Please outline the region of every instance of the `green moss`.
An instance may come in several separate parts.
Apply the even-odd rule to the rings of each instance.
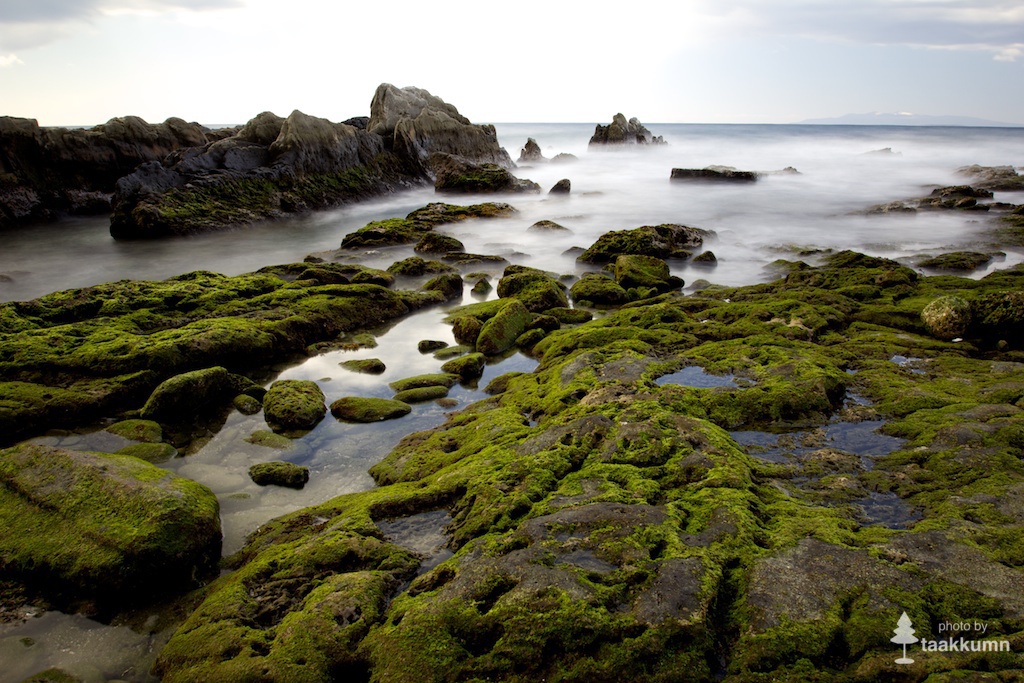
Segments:
[[[250,467],[248,471],[250,478],[259,486],[275,485],[289,488],[302,489],[309,480],[309,468],[291,463],[280,461],[259,463]]]
[[[127,446],[118,450],[117,454],[128,455],[152,463],[160,463],[172,459],[178,455],[178,451],[173,445],[162,443],[140,443]]]
[[[418,387],[399,391],[393,396],[394,400],[406,403],[417,403],[435,400],[446,397],[449,391],[448,387],[441,385]]]
[[[472,353],[456,358],[445,363],[441,366],[441,370],[446,373],[457,375],[463,381],[467,381],[477,379],[482,375],[485,365],[485,356],[480,353]]]
[[[120,421],[109,426],[105,430],[133,441],[149,443],[160,443],[163,439],[163,434],[162,429],[158,423],[150,420],[134,419]]]
[[[353,397],[345,397],[332,402],[330,408],[332,415],[339,420],[362,423],[367,422],[374,422],[401,417],[411,412],[411,407],[407,404],[400,401],[388,399]]]
[[[4,574],[34,585],[57,602],[94,598],[110,605],[142,595],[154,596],[170,589],[185,587],[213,566],[221,548],[218,501],[208,489],[134,457],[115,454],[88,454],[39,446],[25,445],[0,452],[0,519],[8,532],[3,537]]]
[[[276,431],[305,430],[310,429],[320,422],[326,414],[325,398],[323,392],[315,382],[308,380],[278,380],[271,385],[263,401],[264,415],[269,425]]]
[[[524,332],[532,320],[529,310],[519,300],[512,300],[505,303],[492,318],[488,319],[483,325],[476,341],[476,347],[478,351],[486,355],[494,355],[499,354],[511,348],[515,344],[515,340]]]
[[[369,359],[360,359],[344,361],[340,363],[341,367],[354,372],[370,374],[382,374],[386,369],[385,365],[381,360],[374,358]]]
[[[442,386],[448,389],[455,384],[459,379],[458,375],[452,373],[445,372],[429,374],[419,375],[394,381],[388,385],[393,391],[398,392],[413,389],[437,386]]]
[[[255,445],[281,450],[289,450],[294,448],[294,442],[290,438],[273,432],[268,430],[257,430],[244,440]]]

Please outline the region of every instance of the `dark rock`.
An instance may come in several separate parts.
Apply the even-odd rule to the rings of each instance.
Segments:
[[[437,340],[422,340],[417,344],[417,348],[420,353],[430,353],[448,347],[448,342]]]
[[[578,161],[578,157],[572,154],[568,153],[560,153],[556,155],[551,159],[551,163],[570,163]]]
[[[614,265],[614,274],[615,280],[623,289],[638,288],[652,288],[660,292],[670,291],[681,287],[681,281],[670,275],[668,264],[658,257],[630,254],[617,256]]]
[[[674,181],[718,181],[741,182],[755,182],[758,178],[758,174],[750,171],[741,171],[726,167],[710,167],[702,169],[695,169],[673,168],[671,172],[670,179]]]
[[[35,120],[0,116],[0,228],[24,222],[51,218],[62,213],[102,213],[110,210],[110,201],[117,180],[140,164],[159,161],[175,150],[207,144],[206,128],[173,117],[161,124],[149,124],[139,117],[129,116],[112,119],[105,124],[88,129],[41,128]]]
[[[414,247],[414,251],[421,253],[446,253],[454,251],[459,252],[464,252],[465,248],[462,242],[451,236],[433,232],[425,234]]]
[[[553,221],[547,220],[540,220],[529,227],[528,230],[533,231],[562,231],[569,232],[569,229]]]
[[[328,207],[424,182],[434,174],[427,158],[436,153],[457,155],[468,162],[494,164],[504,168],[513,166],[506,152],[498,146],[493,126],[474,126],[452,106],[417,88],[398,89],[383,83],[374,95],[370,117],[337,124],[296,111],[284,119],[265,111],[231,136],[200,142],[117,182],[111,225],[111,235],[122,239],[196,233],[280,215]]]
[[[533,138],[528,138],[527,142],[522,150],[518,161],[521,163],[531,163],[546,162],[547,160],[543,155],[540,147]]]
[[[273,485],[297,489],[302,489],[309,480],[309,468],[284,461],[271,461],[273,462],[259,463],[251,466],[248,471],[249,475],[253,482],[260,486]]]
[[[706,265],[717,265],[717,257],[712,251],[708,250],[697,255],[692,259],[692,263]]]
[[[1024,176],[1019,175],[1013,166],[1003,166],[987,167],[976,165],[972,165],[958,169],[959,174],[966,176],[974,183],[985,189],[995,191],[1019,191],[1024,190]]]
[[[588,145],[658,144],[665,144],[661,136],[653,136],[649,130],[635,117],[627,120],[623,114],[619,113],[613,117],[612,122],[608,126],[597,125]]]
[[[569,194],[571,190],[571,183],[569,179],[561,179],[553,186],[549,192],[549,194]]]
[[[373,96],[368,127],[369,132],[382,136],[402,157],[424,161],[435,153],[453,154],[473,162],[493,164],[507,168],[514,166],[507,152],[498,145],[496,131],[492,125],[474,125],[453,106],[422,89],[413,87],[399,88],[386,83],[380,85]]]
[[[231,375],[225,368],[217,366],[210,368],[192,371],[175,376],[161,383],[152,393],[139,414],[146,420],[158,420],[179,421],[187,419],[205,409],[209,404],[228,399],[237,394],[235,390],[236,385]]]
[[[430,156],[429,163],[435,175],[435,190],[439,192],[458,193],[509,193],[540,192],[540,186],[531,181],[517,178],[505,167],[491,163],[478,164],[449,154],[438,153]]]
[[[418,256],[414,256],[394,263],[388,267],[388,272],[397,275],[416,277],[431,274],[451,273],[457,271],[453,266],[433,260],[426,260]]]

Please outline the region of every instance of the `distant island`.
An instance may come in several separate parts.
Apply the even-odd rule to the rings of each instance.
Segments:
[[[825,125],[899,125],[922,126],[955,126],[978,127],[1022,127],[1024,124],[1003,122],[974,117],[942,115],[923,115],[904,112],[893,113],[881,112],[871,112],[860,114],[848,114],[838,117],[809,119],[798,122],[802,124]]]

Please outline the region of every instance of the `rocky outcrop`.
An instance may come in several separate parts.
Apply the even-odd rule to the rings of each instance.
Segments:
[[[958,173],[969,178],[972,183],[991,191],[1019,191],[1024,190],[1024,176],[1019,175],[1013,166],[1004,166],[988,167],[977,165],[972,165],[958,169]]]
[[[727,167],[709,167],[702,169],[672,168],[670,177],[671,181],[720,181],[743,182],[753,182],[757,180],[759,173],[748,171],[742,171]]]
[[[282,215],[318,209],[427,182],[437,173],[430,159],[446,154],[465,163],[488,163],[505,170],[513,165],[506,151],[498,145],[494,126],[473,125],[455,107],[423,90],[382,84],[372,99],[370,116],[337,123],[295,111],[285,119],[267,111],[257,116],[234,134],[143,165],[117,182],[110,234],[123,239],[189,234]]]
[[[543,155],[542,150],[534,138],[529,138],[521,152],[519,159],[519,163],[540,163],[548,161]]]
[[[507,152],[498,145],[494,125],[475,125],[459,113],[456,107],[422,89],[414,87],[398,88],[386,83],[379,86],[373,97],[367,129],[370,133],[381,136],[389,147],[401,157],[424,162],[434,153],[452,154],[479,163],[491,163],[507,168],[514,166]]]
[[[579,261],[598,264],[614,262],[619,255],[628,254],[651,256],[662,258],[690,258],[693,249],[702,245],[705,238],[715,235],[713,231],[676,224],[663,224],[656,226],[644,226],[629,230],[612,231],[604,234],[589,248],[578,257]]]
[[[590,146],[599,145],[666,144],[662,136],[654,136],[635,116],[627,121],[623,114],[619,113],[613,117],[612,121],[608,126],[597,125],[594,133],[589,142]]]
[[[178,118],[171,118],[160,124],[150,124],[138,117],[128,115],[88,129],[43,128],[33,119],[0,117],[0,228],[28,222],[50,219],[63,213],[84,214],[108,212],[117,180],[142,163],[160,160],[176,150],[208,144],[211,132],[196,123],[188,123]]]

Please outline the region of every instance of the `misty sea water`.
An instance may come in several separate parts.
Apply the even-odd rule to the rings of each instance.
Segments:
[[[957,169],[971,164],[1024,166],[1024,128],[964,128],[766,125],[645,124],[668,145],[606,149],[588,148],[594,124],[496,124],[499,141],[515,161],[528,138],[535,139],[547,159],[564,152],[577,158],[567,163],[521,163],[514,173],[540,183],[542,193],[504,196],[441,196],[428,186],[325,211],[190,237],[121,243],[110,238],[107,218],[77,218],[0,233],[0,301],[31,299],[52,291],[123,279],[161,279],[198,269],[238,274],[316,254],[383,268],[413,253],[410,245],[335,255],[343,237],[373,220],[402,216],[434,200],[463,204],[497,200],[511,203],[519,212],[509,219],[468,221],[438,228],[462,241],[469,252],[502,255],[510,262],[576,275],[593,268],[577,265],[572,247],[587,247],[606,231],[677,222],[715,232],[706,245],[719,259],[713,267],[673,261],[672,271],[690,284],[698,278],[725,285],[751,284],[775,277],[768,265],[779,258],[813,260],[827,250],[847,249],[903,260],[955,250],[1003,251],[986,269],[1009,267],[1024,260],[1024,251],[996,246],[991,235],[993,218],[982,212],[919,212],[915,214],[867,214],[871,206],[927,196],[934,188],[967,183]],[[518,353],[491,361],[479,384],[452,389],[453,408],[421,403],[404,419],[379,425],[345,425],[328,418],[295,444],[295,450],[275,455],[311,467],[311,482],[302,492],[258,487],[247,478],[247,466],[271,456],[245,438],[265,426],[262,417],[232,414],[201,449],[163,465],[210,487],[221,501],[226,553],[239,549],[246,535],[273,517],[374,485],[366,471],[406,434],[442,423],[446,410],[459,409],[484,396],[481,388],[493,377],[509,371],[531,371],[537,361]],[[111,626],[55,612],[0,627],[0,683],[15,682],[47,666],[61,666],[84,677],[149,681],[147,670],[169,633],[155,610]],[[388,396],[387,381],[438,370],[440,360],[415,350],[418,339],[454,340],[441,308],[422,311],[376,332],[377,348],[333,352],[274,369],[271,378],[313,379],[331,401],[345,394]],[[767,173],[754,184],[670,182],[671,168],[703,168],[713,164]],[[358,375],[339,368],[343,359],[382,358],[389,370],[381,377]],[[88,434],[43,438],[54,445],[89,448]],[[555,221],[569,230],[555,233],[528,230],[537,220]],[[565,177],[573,186],[569,196],[548,195],[549,188]],[[1024,193],[999,192],[994,201],[1022,204]],[[468,292],[461,303],[476,301]]]

